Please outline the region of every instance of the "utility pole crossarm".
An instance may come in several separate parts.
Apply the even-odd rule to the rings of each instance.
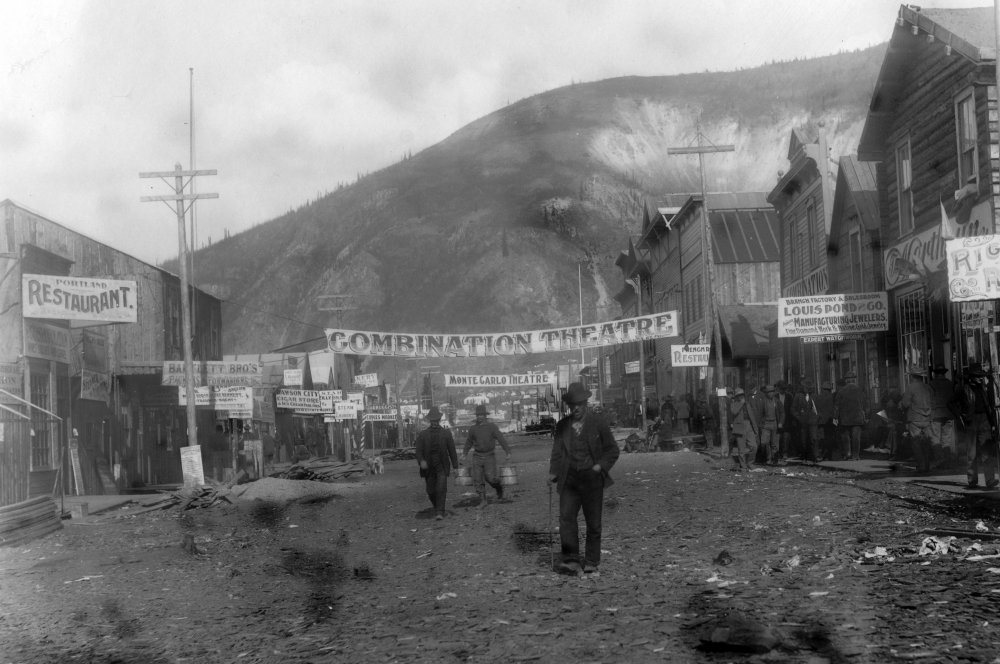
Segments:
[[[735,145],[720,145],[716,146],[699,146],[683,148],[668,148],[667,153],[669,155],[698,154],[710,153],[731,152],[735,151]]]
[[[179,201],[186,200],[209,199],[216,199],[220,196],[216,193],[199,193],[197,194],[179,194],[167,195],[145,196],[140,197],[140,202],[167,201]]]
[[[188,177],[206,175],[217,175],[217,169],[208,169],[206,170],[190,170],[186,171],[182,170],[160,171],[152,172],[139,172],[139,178],[155,178],[180,177]]]
[[[702,200],[700,213],[702,218],[701,238],[702,268],[706,285],[705,294],[706,314],[704,322],[705,333],[712,338],[716,357],[715,382],[718,390],[720,447],[724,457],[729,455],[728,434],[728,401],[721,396],[725,393],[725,369],[722,351],[721,326],[718,320],[718,310],[717,295],[714,290],[714,266],[709,204],[707,193],[704,162],[704,154],[736,151],[734,145],[704,145],[704,136],[699,130],[697,138],[698,146],[691,147],[668,148],[667,155],[679,155],[696,154],[698,158]],[[706,375],[705,388],[706,404],[711,404],[711,387]]]

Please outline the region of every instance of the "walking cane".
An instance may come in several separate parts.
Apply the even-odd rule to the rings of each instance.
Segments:
[[[552,531],[552,482],[548,480],[548,491],[549,497],[548,506],[548,527],[550,558],[550,568],[554,570],[554,557]]]

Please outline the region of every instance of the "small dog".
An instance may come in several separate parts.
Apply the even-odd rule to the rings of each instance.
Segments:
[[[381,455],[367,459],[370,474],[384,474],[384,463],[383,459]]]

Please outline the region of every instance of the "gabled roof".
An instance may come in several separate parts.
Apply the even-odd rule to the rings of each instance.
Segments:
[[[902,86],[906,78],[903,72],[911,68],[921,46],[927,44],[928,36],[932,36],[937,47],[975,63],[994,63],[996,59],[996,42],[994,24],[994,10],[993,6],[961,9],[922,9],[912,6],[901,6],[873,93],[858,149],[858,158],[863,161],[879,161],[884,159],[884,137],[889,124],[896,111]]]
[[[832,226],[829,238],[830,245],[834,247],[839,236],[839,224],[843,223],[844,209],[852,202],[858,212],[860,224],[869,232],[878,232],[880,228],[876,174],[877,168],[876,162],[862,162],[852,155],[840,158],[832,212]]]

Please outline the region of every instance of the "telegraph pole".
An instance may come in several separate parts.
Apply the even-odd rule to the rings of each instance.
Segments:
[[[139,178],[161,178],[169,187],[170,182],[167,178],[173,177],[172,194],[166,195],[140,197],[141,202],[161,201],[169,206],[171,202],[175,203],[178,227],[179,245],[179,258],[181,289],[182,339],[184,359],[188,440],[188,445],[192,447],[198,444],[197,434],[192,345],[192,333],[188,279],[187,244],[185,225],[186,211],[193,206],[193,200],[218,198],[218,193],[184,193],[187,184],[192,183],[194,177],[204,175],[217,175],[217,170],[183,170],[178,162],[173,171],[139,173]],[[191,202],[185,206],[186,200]]]
[[[724,375],[724,363],[722,354],[721,327],[718,323],[716,295],[714,289],[714,262],[710,224],[709,205],[707,197],[704,164],[704,155],[710,153],[735,152],[735,145],[705,145],[703,136],[699,129],[697,135],[697,147],[668,148],[667,155],[690,154],[698,154],[702,204],[701,210],[702,222],[702,235],[701,239],[706,286],[705,299],[707,316],[706,321],[706,336],[712,332],[716,355],[716,371],[715,384],[717,388],[725,388]],[[720,395],[719,419],[721,452],[724,457],[729,455],[728,416],[728,402]],[[711,386],[706,379],[706,404],[711,407]]]
[[[640,335],[638,341],[640,396],[639,394],[640,414],[640,420],[639,427],[644,431],[646,427],[646,404],[645,363],[643,341]],[[629,284],[636,292],[637,297],[636,308],[636,317],[642,316],[641,276],[637,273],[634,278],[627,280]]]

